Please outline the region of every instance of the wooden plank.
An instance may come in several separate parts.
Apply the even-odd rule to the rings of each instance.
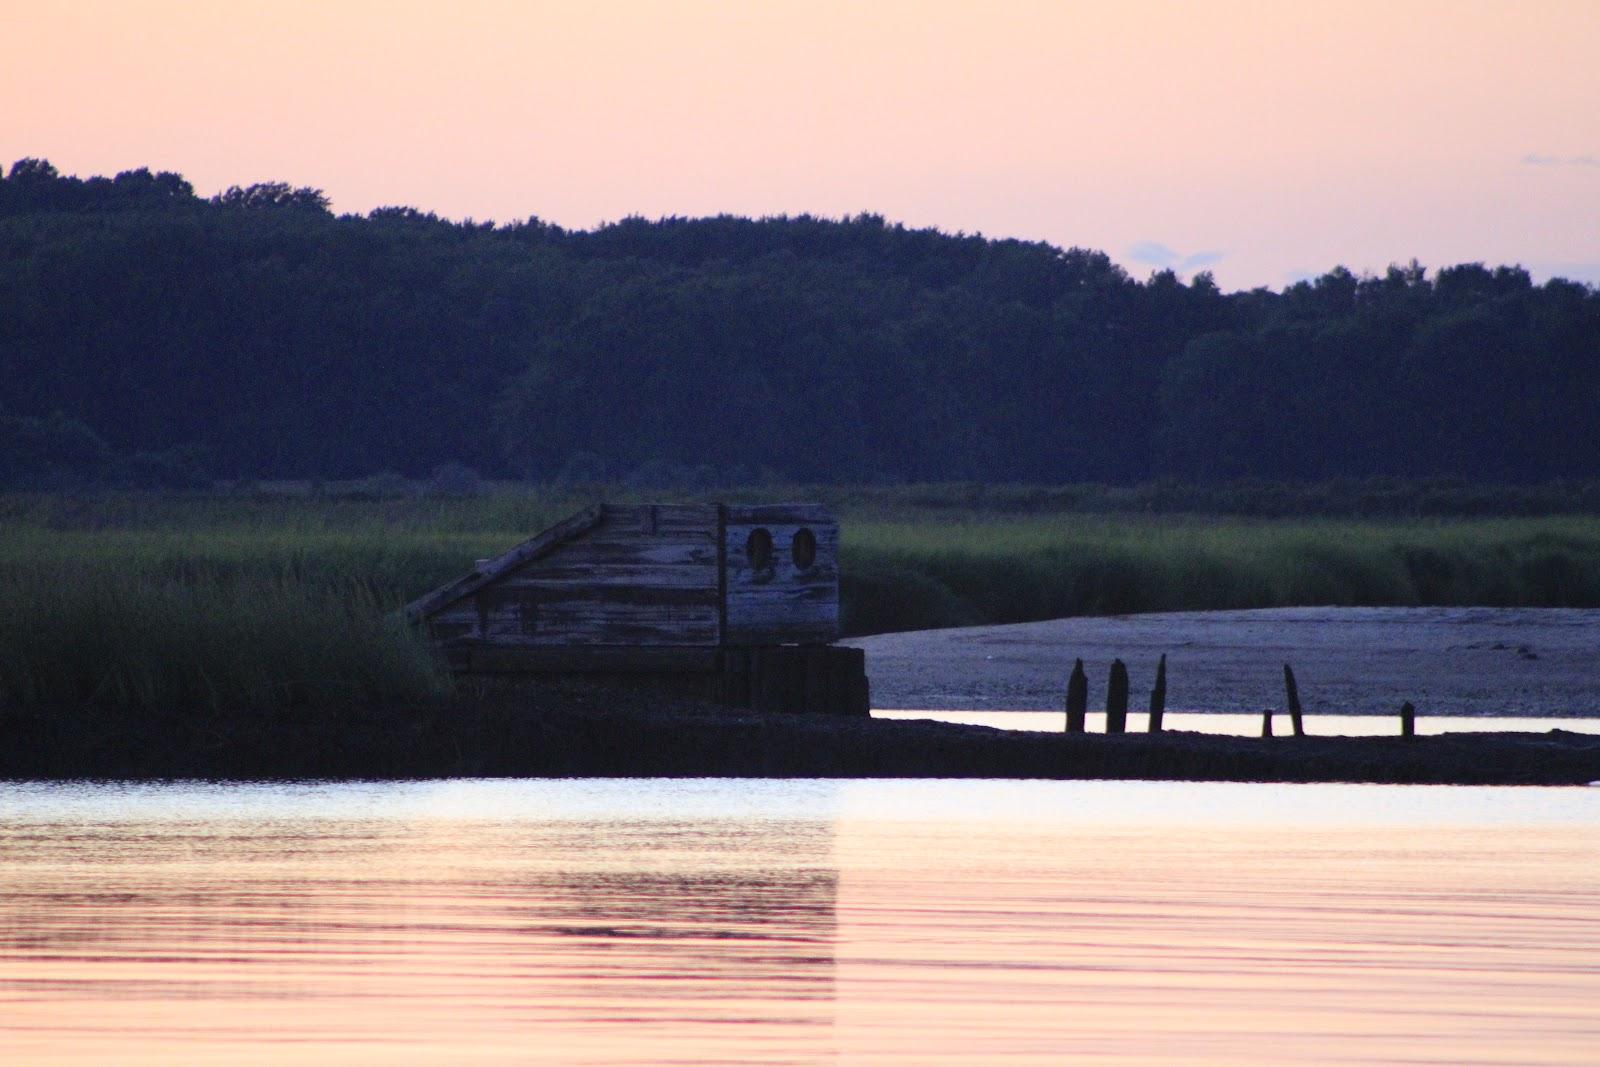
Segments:
[[[716,536],[717,558],[716,564],[718,587],[719,618],[718,622],[719,644],[724,640],[728,630],[727,603],[728,575],[728,557],[726,527],[726,506],[717,505],[717,529]]]
[[[679,588],[704,588],[714,594],[718,586],[718,574],[713,564],[618,563],[569,565],[552,557],[520,570],[497,583],[497,587],[517,587],[580,582],[613,586]]]
[[[598,625],[554,639],[525,638],[515,633],[492,633],[464,644],[476,647],[489,647],[507,649],[552,649],[597,647],[682,648],[713,649],[719,647],[715,626],[709,623],[694,628],[675,623],[671,628],[653,626],[638,622],[617,623]]]
[[[811,527],[799,524],[774,524],[760,527],[769,530],[773,544],[773,572],[766,580],[814,575],[820,577],[836,577],[839,537],[838,527],[828,526]],[[751,532],[759,527],[752,525],[730,525],[723,536],[731,582],[751,582],[755,573],[747,554],[747,546]],[[812,566],[803,570],[797,567],[793,557],[794,536],[802,529],[810,529],[816,540],[815,560]]]
[[[666,534],[685,532],[703,532],[714,537],[717,531],[719,520],[719,506],[715,504],[658,504],[656,518],[659,533]]]
[[[410,618],[429,617],[437,640],[455,643],[480,641],[503,647],[591,646],[604,644],[741,645],[828,642],[838,635],[838,526],[819,505],[609,505],[588,509],[407,607]],[[760,525],[774,536],[773,566],[757,575],[744,558],[747,538]],[[816,538],[815,563],[803,569],[795,565],[794,535],[804,527]]]
[[[1065,701],[1065,732],[1072,734],[1086,732],[1086,719],[1088,682],[1082,659],[1078,658],[1069,679]]]
[[[788,615],[805,616],[820,615],[838,603],[837,586],[824,583],[811,585],[772,586],[730,589],[727,598],[730,620],[736,625],[755,619],[780,619]]]
[[[418,624],[425,627],[425,631],[430,640],[441,645],[448,645],[476,640],[480,632],[475,622],[469,625],[454,625],[440,626],[437,621],[437,617],[431,617]]]
[[[546,604],[508,603],[487,616],[483,626],[473,635],[473,639],[499,644],[539,647],[566,644],[648,644],[686,646],[715,644],[718,636],[717,609],[713,603],[696,606],[601,604],[588,601]]]
[[[825,644],[836,637],[836,628],[819,623],[811,626],[794,625],[766,628],[754,626],[737,630],[722,636],[722,646],[729,648],[767,646],[796,646]]]
[[[436,613],[510,573],[517,572],[546,557],[559,556],[568,567],[608,564],[643,564],[715,567],[717,559],[716,524],[717,511],[714,505],[606,505],[589,508],[503,554],[480,564],[465,576],[414,601],[404,611],[412,622]],[[572,540],[588,532],[594,539]],[[654,535],[645,535],[647,527],[656,530]]]
[[[670,542],[681,543],[711,543],[716,535],[713,528],[661,530],[651,533],[622,529],[609,525],[601,525],[589,533],[585,541],[598,544],[644,544]]]
[[[709,504],[650,504],[626,505],[608,504],[602,530],[613,535],[636,536],[651,536],[698,532],[711,536],[716,529],[716,506]]]
[[[525,603],[536,604],[590,604],[598,606],[700,606],[717,609],[719,602],[715,586],[710,584],[692,585],[643,585],[627,583],[616,584],[592,580],[580,581],[499,583],[480,592],[492,605]]]
[[[599,645],[681,647],[717,647],[718,639],[714,619],[696,620],[675,619],[668,622],[653,622],[647,619],[591,620],[585,628],[573,626],[557,640],[543,640],[519,641],[510,637],[497,643],[524,647],[569,647]]]
[[[808,646],[785,650],[801,659],[805,665],[803,710],[812,713],[865,716],[870,714],[865,671],[865,660],[863,650],[833,646]]]
[[[814,527],[837,524],[828,509],[821,505],[800,503],[781,503],[777,504],[742,505],[726,505],[726,522],[728,526],[742,525],[746,526],[799,525]]]
[[[577,673],[620,672],[625,673],[712,672],[720,669],[720,653],[714,648],[652,648],[595,646],[587,648],[555,649],[472,648],[465,651],[466,668],[474,673]]]
[[[563,599],[559,593],[542,599],[537,591],[511,590],[495,585],[427,620],[431,637],[442,642],[490,641],[497,644],[551,646],[567,643],[699,645],[716,644],[720,633],[720,608],[713,589],[667,591],[652,604],[626,600]]]
[[[773,537],[773,566],[758,572],[749,564],[746,545],[753,525],[734,525],[730,508],[730,519],[722,539],[728,564],[726,568],[724,643],[730,645],[825,643],[837,638],[839,629],[837,550],[839,534],[835,523],[809,525],[774,522],[765,527]],[[816,556],[811,568],[797,568],[792,553],[793,538],[803,528],[811,530],[816,539]],[[782,518],[782,509],[746,509],[745,514],[766,510],[765,517]]]
[[[850,677],[851,692],[848,704],[849,713],[865,717],[871,714],[871,701],[870,680],[865,670],[863,653],[861,669],[853,671]]]
[[[439,616],[435,616],[428,620],[428,635],[432,640],[443,643],[447,643],[472,637],[476,630],[475,620],[468,622],[441,622]]]
[[[801,709],[809,713],[828,713],[834,710],[835,698],[834,662],[827,654],[830,650],[823,646],[807,646],[795,650],[801,654],[802,671],[801,684]]]
[[[721,650],[722,662],[722,702],[729,706],[746,707],[750,706],[750,652],[746,649],[726,649]]]
[[[751,619],[772,619],[781,618],[788,614],[805,615],[821,614],[838,602],[837,586],[831,583],[802,585],[775,585],[762,587],[730,588],[727,598],[730,621],[734,626]]]
[[[608,504],[604,506],[603,518],[598,532],[608,533],[614,536],[638,536],[644,532],[647,520],[648,506]]]
[[[729,574],[729,595],[757,599],[769,595],[778,596],[787,591],[831,589],[837,586],[837,578],[832,568],[815,568],[804,573],[784,572],[780,567],[772,577],[765,580],[756,579],[747,571],[742,573],[735,570]]]
[[[553,564],[564,566],[635,564],[659,564],[683,566],[701,565],[711,567],[717,564],[717,548],[712,536],[667,535],[627,537],[597,536],[564,545],[546,557]]]
[[[599,505],[584,510],[478,567],[464,576],[414,601],[404,609],[406,617],[413,622],[426,617],[457,600],[469,596],[502,575],[546,554],[558,545],[591,529],[600,521],[603,511]]]
[[[455,603],[429,617],[426,622],[432,627],[463,625],[476,628],[478,615],[474,602],[469,598]]]

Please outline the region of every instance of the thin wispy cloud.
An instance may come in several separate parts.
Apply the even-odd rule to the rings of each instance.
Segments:
[[[1183,258],[1179,264],[1179,269],[1186,271],[1213,265],[1225,259],[1225,253],[1218,250],[1207,250],[1192,254]]]
[[[1600,157],[1591,154],[1563,156],[1535,153],[1530,153],[1521,158],[1523,165],[1544,168],[1589,168],[1600,169]]]
[[[1216,264],[1225,258],[1226,253],[1218,250],[1206,250],[1186,255],[1180,253],[1161,243],[1152,241],[1140,241],[1129,249],[1129,257],[1136,262],[1164,269],[1186,272]]]
[[[1600,287],[1600,261],[1570,262],[1536,262],[1529,265],[1536,279],[1561,278]]]

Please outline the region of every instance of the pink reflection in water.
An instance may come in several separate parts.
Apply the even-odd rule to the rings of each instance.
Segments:
[[[948,1062],[1593,1064],[1600,1036],[1600,790],[1472,790],[1113,783],[638,781],[401,783],[389,785],[131,787],[0,785],[0,1049],[10,1063],[683,1063]]]

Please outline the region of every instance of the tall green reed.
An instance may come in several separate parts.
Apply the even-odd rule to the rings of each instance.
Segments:
[[[447,693],[450,683],[421,638],[392,619],[398,606],[542,528],[584,502],[576,498],[511,495],[454,500],[253,500],[125,495],[100,497],[0,497],[0,702],[93,702],[209,708],[431,699]],[[943,499],[937,509],[884,511],[875,505],[841,506],[843,623],[849,633],[1033,620],[1068,615],[1324,604],[1373,605],[1454,604],[1600,606],[1600,520],[1585,517],[1376,521],[1060,514],[1021,516],[952,510]]]
[[[392,606],[363,585],[315,585],[264,575],[222,579],[198,570],[179,580],[88,559],[0,574],[0,700],[24,704],[82,703],[217,709],[433,699],[445,694],[448,682],[425,643],[390,614]]]

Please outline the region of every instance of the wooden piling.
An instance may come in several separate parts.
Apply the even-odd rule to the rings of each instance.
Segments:
[[[1162,731],[1164,711],[1166,699],[1166,655],[1162,654],[1159,660],[1155,685],[1150,695],[1148,731],[1153,733]]]
[[[1263,710],[1262,731],[1261,736],[1264,738],[1270,738],[1274,736],[1272,719],[1273,713],[1273,709],[1267,708]]]
[[[1290,715],[1294,736],[1299,737],[1304,736],[1304,731],[1301,706],[1295,677],[1290,665],[1286,662],[1283,669],[1286,691],[1287,707]]]
[[[1065,706],[1066,710],[1066,733],[1081,733],[1085,731],[1088,694],[1088,683],[1082,659],[1078,658],[1068,682]]]
[[[1400,710],[1401,730],[1401,737],[1415,737],[1415,709],[1412,703],[1408,701],[1403,704]]]
[[[1129,680],[1125,664],[1119,659],[1115,659],[1111,667],[1107,697],[1106,730],[1108,734],[1120,734],[1126,732],[1129,689]]]
[[[727,677],[723,687],[731,702],[760,711],[781,712],[805,712],[870,716],[870,701],[863,650],[834,646],[768,646],[724,654],[723,672]]]

